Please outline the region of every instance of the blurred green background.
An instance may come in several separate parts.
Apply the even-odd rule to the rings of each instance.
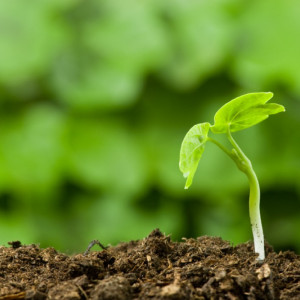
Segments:
[[[187,191],[183,189],[185,181],[178,167],[180,145],[185,134],[192,125],[205,121],[213,122],[214,112],[226,102],[242,94],[261,91],[274,91],[274,102],[285,105],[287,110],[250,129],[235,134],[236,139],[252,161],[260,181],[262,193],[261,211],[266,239],[278,250],[300,250],[300,121],[300,35],[299,1],[185,0],[105,0],[99,1],[51,0],[9,0],[0,3],[0,245],[12,240],[20,240],[24,243],[39,243],[43,247],[53,246],[62,251],[71,253],[84,250],[92,239],[98,239],[105,245],[142,238],[158,227],[175,240],[203,235],[217,235],[236,244],[252,239],[248,210],[248,184],[246,178],[227,157],[213,145],[208,145],[191,188]]]

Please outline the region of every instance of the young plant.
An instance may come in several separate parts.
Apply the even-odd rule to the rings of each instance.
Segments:
[[[195,125],[189,130],[184,139],[181,146],[179,167],[181,171],[186,179],[185,189],[188,189],[191,185],[206,143],[211,141],[227,154],[236,164],[239,169],[246,174],[250,185],[249,208],[250,218],[254,241],[254,247],[255,251],[258,255],[258,260],[263,261],[265,257],[264,244],[264,238],[260,214],[260,191],[258,179],[252,167],[251,161],[246,156],[232,136],[232,132],[239,131],[248,128],[261,122],[269,117],[269,115],[285,111],[284,106],[274,103],[266,103],[273,97],[273,93],[269,92],[265,93],[252,93],[240,96],[230,101],[221,107],[216,113],[214,117],[214,126],[207,122]],[[230,142],[232,149],[227,148],[214,139],[208,136],[209,131],[215,134],[225,134]]]

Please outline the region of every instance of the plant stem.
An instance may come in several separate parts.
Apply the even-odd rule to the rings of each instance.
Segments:
[[[260,189],[257,177],[252,167],[246,174],[248,178],[250,186],[249,205],[249,209],[251,225],[253,234],[254,242],[254,248],[256,253],[258,253],[258,260],[262,262],[265,258],[264,242],[264,238],[261,220],[260,211]]]
[[[209,137],[208,136],[207,141],[209,141],[215,144],[216,145],[223,151],[233,159],[232,154],[229,150],[217,141],[214,139]]]
[[[258,253],[258,260],[263,261],[265,257],[264,242],[264,238],[261,220],[260,211],[260,189],[258,180],[256,175],[253,169],[250,161],[240,148],[233,138],[231,134],[230,129],[228,127],[227,136],[234,149],[236,154],[233,158],[237,165],[239,169],[245,173],[248,178],[249,183],[250,187],[249,204],[249,209],[250,219],[253,235],[254,241],[254,245],[255,253]]]

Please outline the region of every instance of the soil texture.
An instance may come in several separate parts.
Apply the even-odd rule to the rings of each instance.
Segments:
[[[266,245],[266,258],[262,265],[258,263],[254,254],[252,242],[241,244],[235,247],[219,238],[203,236],[196,239],[185,239],[181,242],[174,242],[158,230],[154,230],[148,237],[142,240],[121,243],[116,246],[102,250],[70,256],[59,252],[52,248],[42,249],[36,245],[28,245],[24,246],[19,242],[11,242],[9,247],[0,247],[0,300],[27,299],[44,300],[42,299],[69,300],[90,299],[94,300],[165,299],[163,300],[190,299],[300,299],[300,256],[292,252],[285,252],[275,253],[270,246]]]

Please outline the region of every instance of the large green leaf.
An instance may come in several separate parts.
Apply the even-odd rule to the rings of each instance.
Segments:
[[[234,20],[232,19],[230,6],[232,6],[231,0],[213,0],[209,1],[189,0],[167,0],[165,1],[155,1],[163,10],[159,13],[164,15],[168,21],[164,27],[167,33],[166,38],[170,46],[170,53],[162,66],[159,76],[174,88],[184,90],[196,86],[208,77],[217,72],[224,63],[231,52],[235,37]],[[212,19],[214,26],[210,26]]]
[[[195,125],[189,130],[184,139],[181,146],[179,167],[185,178],[187,178],[185,188],[186,190],[192,183],[194,175],[197,169],[198,164],[204,150],[204,146],[206,142],[209,129],[211,125],[207,123],[203,123]]]
[[[143,157],[137,140],[124,123],[112,119],[108,120],[104,118],[99,120],[88,118],[74,118],[70,120],[68,139],[68,171],[72,179],[76,182],[80,182],[83,187],[103,190],[109,190],[113,188],[114,193],[120,193],[124,195],[132,195],[140,192],[145,183],[146,177],[146,172]]]
[[[284,87],[286,89],[299,95],[300,91],[300,71],[298,58],[300,51],[300,43],[298,38],[294,38],[299,35],[300,27],[300,20],[298,12],[299,0],[292,0],[288,1],[282,0],[269,0],[265,1],[255,0],[239,7],[243,8],[239,13],[239,17],[237,20],[237,36],[242,37],[239,44],[239,49],[234,54],[234,60],[231,65],[233,69],[235,80],[245,88],[263,90],[271,85]],[[270,51],[270,49],[276,49],[276,51]],[[272,9],[269,8],[272,4]]]
[[[160,23],[160,19],[154,12],[152,2],[135,0],[108,0],[104,1],[90,1],[86,3],[81,1],[76,8],[76,12],[78,20],[73,26],[74,30],[74,36],[77,36],[79,30],[81,38],[74,47],[74,41],[70,41],[69,48],[59,57],[54,66],[53,86],[59,95],[58,99],[69,106],[79,111],[114,110],[130,106],[136,101],[143,85],[144,77],[162,63],[169,55],[169,49],[163,27]]]
[[[0,144],[0,190],[14,190],[15,192],[40,194],[40,193],[49,194],[53,192],[54,188],[58,186],[62,179],[63,175],[65,149],[64,145],[66,125],[66,117],[57,109],[49,105],[39,104],[12,116],[8,114],[1,117]],[[34,201],[33,195],[30,200]]]
[[[273,93],[269,92],[261,92],[259,93],[251,93],[243,95],[232,100],[224,105],[219,109],[215,115],[214,120],[214,124],[210,129],[215,133],[226,133],[229,127],[231,132],[242,130],[252,126],[264,120],[270,116],[268,115],[275,114],[286,110],[282,105],[273,103],[267,104],[265,103],[273,97]]]
[[[41,1],[37,0],[25,1],[19,1],[14,0],[10,1],[0,1],[0,26],[1,30],[0,39],[0,81],[6,84],[15,84],[23,81],[30,82],[35,76],[49,72],[53,63],[57,56],[63,48],[66,42],[69,38],[69,32],[67,26],[60,19],[60,15],[64,13],[64,8],[74,4],[70,1],[62,1],[64,4],[59,3],[59,1]]]

